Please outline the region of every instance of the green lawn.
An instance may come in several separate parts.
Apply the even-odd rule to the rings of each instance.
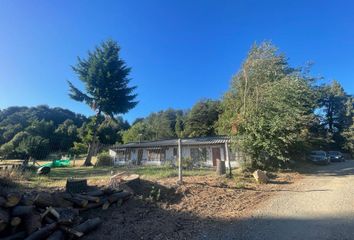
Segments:
[[[142,178],[152,180],[156,180],[164,178],[174,177],[178,176],[178,168],[173,168],[157,166],[142,166],[128,167],[122,166],[120,167],[78,167],[56,168],[51,168],[51,173],[47,176],[38,176],[33,174],[28,177],[28,181],[26,181],[26,185],[33,187],[61,187],[65,186],[66,180],[68,178],[87,178],[90,184],[103,184],[109,179],[111,175],[121,172],[126,171],[124,172],[139,174]],[[183,176],[203,176],[207,175],[214,174],[214,169],[194,169],[192,170],[183,170]]]

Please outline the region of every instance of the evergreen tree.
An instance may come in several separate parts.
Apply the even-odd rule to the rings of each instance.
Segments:
[[[85,84],[86,93],[81,91],[70,82],[69,81],[70,93],[70,97],[75,100],[80,102],[84,102],[96,111],[96,117],[100,117],[103,114],[112,117],[118,114],[124,114],[137,105],[136,98],[136,94],[134,94],[135,87],[129,87],[130,78],[129,77],[130,69],[119,55],[120,49],[117,43],[109,39],[108,41],[104,42],[92,52],[89,52],[87,59],[78,58],[78,64],[72,68],[79,77],[79,79]],[[93,129],[93,137],[89,149],[87,157],[84,163],[85,167],[91,165],[91,160],[94,149],[94,145],[96,144],[97,130],[99,122],[96,120]]]
[[[185,135],[189,137],[194,137],[211,136],[216,135],[216,124],[218,120],[219,116],[221,112],[220,103],[219,101],[207,100],[202,100],[195,104],[187,116],[185,127]]]

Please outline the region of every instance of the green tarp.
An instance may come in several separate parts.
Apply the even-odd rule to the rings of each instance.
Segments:
[[[47,166],[52,168],[59,167],[66,167],[70,166],[70,160],[67,159],[63,160],[59,159],[61,160],[54,160],[50,163],[48,163],[41,166]]]

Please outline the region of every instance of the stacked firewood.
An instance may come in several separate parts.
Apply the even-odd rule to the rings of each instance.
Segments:
[[[12,240],[19,239],[37,240],[42,239],[47,239],[54,240],[78,238],[97,228],[102,222],[101,218],[96,218],[84,220],[80,215],[81,212],[94,208],[107,209],[113,204],[121,205],[125,201],[133,194],[129,191],[117,190],[113,188],[96,188],[87,192],[73,193],[61,191],[53,192],[21,193],[18,191],[11,191],[9,190],[0,192],[0,239]]]

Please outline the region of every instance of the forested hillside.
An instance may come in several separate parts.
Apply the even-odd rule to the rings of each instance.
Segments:
[[[182,137],[194,137],[213,136],[218,134],[217,129],[217,124],[221,108],[220,102],[214,100],[206,99],[198,102],[189,110],[180,110],[170,109],[153,113],[145,118],[140,118],[135,121],[130,129],[123,133],[123,142],[127,143],[132,141],[151,140],[164,139]]]
[[[6,158],[25,158],[30,156],[39,159],[45,158],[50,152],[67,153],[83,153],[87,150],[87,146],[92,134],[93,118],[87,118],[81,114],[77,114],[69,110],[60,108],[50,108],[47,106],[39,106],[37,107],[10,107],[0,111],[0,156]],[[121,118],[112,119],[101,117],[99,120],[98,136],[101,143],[106,144],[112,144],[121,141],[119,131],[129,129],[129,124]]]

